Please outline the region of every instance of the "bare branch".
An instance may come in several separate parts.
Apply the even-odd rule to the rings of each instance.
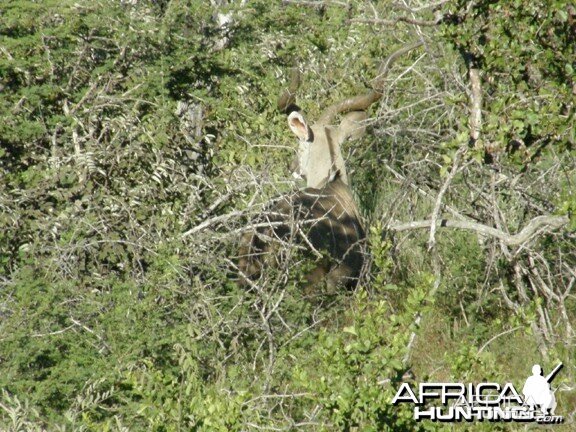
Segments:
[[[216,216],[212,218],[206,220],[198,225],[183,233],[181,237],[183,238],[201,231],[212,225],[242,216],[245,213],[241,211],[233,211],[223,215]]]
[[[46,333],[36,333],[31,335],[31,337],[36,337],[34,338],[49,336],[61,334],[73,328],[77,324],[73,324],[60,330],[55,331]]]
[[[457,173],[459,168],[460,156],[466,151],[466,147],[461,147],[456,153],[454,159],[452,168],[441,188],[437,197],[433,211],[431,216],[432,216],[430,227],[430,231],[428,245],[428,249],[431,250],[435,247],[435,234],[437,225],[437,221],[442,203],[443,198],[450,184]]]
[[[488,345],[498,338],[511,333],[518,330],[522,328],[522,326],[518,326],[511,329],[502,332],[489,339],[478,351],[476,355],[478,356],[486,349]]]
[[[348,4],[344,2],[332,0],[333,1],[324,1],[320,0],[316,1],[302,0],[282,0],[282,4],[293,4],[299,6],[306,6],[310,7],[321,8],[325,7],[329,5],[335,5],[343,7],[348,7]]]
[[[10,53],[5,47],[0,45],[0,52],[4,54],[8,59],[8,60],[13,61],[14,59],[14,58]]]
[[[558,229],[567,224],[569,220],[567,216],[538,216],[533,219],[517,234],[511,235],[492,227],[471,221],[453,220],[442,219],[437,221],[437,226],[440,227],[461,229],[473,231],[485,235],[498,238],[506,244],[510,246],[517,246],[529,240],[536,235],[545,232],[551,232]],[[428,229],[432,224],[432,220],[423,220],[400,224],[392,225],[387,228],[397,232],[420,229]]]
[[[414,25],[421,26],[436,26],[440,23],[442,18],[441,16],[433,21],[427,20],[421,20],[409,18],[409,17],[402,16],[396,18],[392,20],[376,19],[351,19],[350,22],[371,24],[387,26],[394,26],[401,22]]]
[[[449,2],[449,0],[440,0],[440,1],[422,5],[422,6],[412,8],[400,3],[393,3],[392,6],[396,8],[404,10],[411,13],[416,13],[422,10],[429,9],[436,9],[445,4]]]
[[[482,105],[482,96],[480,74],[479,69],[472,66],[469,70],[469,77],[471,85],[470,104],[470,116],[469,121],[470,133],[471,139],[475,142],[479,139],[482,122],[482,115],[481,111]]]
[[[384,167],[391,173],[395,176],[394,177],[400,181],[407,183],[411,188],[421,196],[429,200],[434,200],[434,197],[427,191],[423,189],[416,184],[411,181],[389,165],[388,163],[384,163]],[[468,218],[461,214],[455,209],[448,205],[442,202],[442,209],[450,213],[454,217],[460,220],[469,220]]]
[[[75,325],[80,327],[89,333],[93,335],[102,343],[103,347],[104,348],[100,348],[100,351],[107,350],[108,352],[111,351],[110,347],[103,338],[102,336],[101,336],[93,330],[85,325],[79,321],[75,319],[70,316],[69,318],[71,322]]]

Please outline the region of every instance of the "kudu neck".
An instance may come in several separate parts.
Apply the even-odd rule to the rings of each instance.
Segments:
[[[319,189],[323,188],[337,176],[344,184],[348,184],[348,179],[343,157],[340,148],[340,139],[337,127],[320,124],[314,124],[312,128],[314,136],[314,142],[308,143],[309,149],[307,153],[306,170],[306,175],[307,187]]]

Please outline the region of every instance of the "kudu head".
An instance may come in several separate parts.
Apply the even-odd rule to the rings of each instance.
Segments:
[[[298,137],[299,145],[295,161],[292,165],[294,175],[305,179],[307,187],[322,188],[338,173],[344,183],[348,185],[348,176],[341,148],[342,144],[347,140],[359,139],[365,132],[365,126],[363,122],[367,117],[365,110],[380,99],[382,95],[383,84],[390,67],[399,56],[421,45],[417,43],[396,51],[382,63],[373,84],[373,88],[366,93],[358,96],[347,98],[326,108],[315,123],[309,124],[295,102],[295,94],[300,84],[300,76],[297,69],[293,70],[289,87],[278,100],[278,108],[288,115],[288,124],[293,133]],[[343,115],[338,125],[333,124],[337,115]]]
[[[334,178],[337,173],[345,184],[348,184],[348,176],[341,148],[342,144],[348,139],[356,139],[364,135],[365,129],[361,122],[366,119],[365,111],[354,111],[346,114],[339,125],[335,126],[324,122],[329,119],[322,119],[310,126],[300,111],[293,111],[288,116],[288,124],[293,133],[298,137],[299,145],[297,156],[293,165],[293,174],[306,180],[307,187],[321,188]]]
[[[347,173],[341,147],[345,140],[358,138],[364,134],[366,128],[361,122],[366,119],[365,110],[381,98],[381,83],[393,61],[402,54],[421,44],[416,44],[397,51],[384,61],[373,89],[365,94],[345,99],[326,108],[314,124],[309,125],[295,102],[295,94],[300,82],[299,72],[294,70],[289,87],[279,99],[278,106],[288,117],[288,125],[300,141],[294,166],[296,174],[306,180],[307,188],[281,197],[262,218],[265,222],[258,224],[260,228],[244,237],[241,245],[239,267],[242,278],[247,279],[260,275],[263,263],[279,264],[279,245],[294,240],[316,254],[316,267],[306,276],[310,286],[323,279],[331,286],[343,285],[351,287],[356,285],[364,262],[364,251],[365,235],[358,209],[349,186]],[[333,124],[337,115],[343,115],[338,125]]]

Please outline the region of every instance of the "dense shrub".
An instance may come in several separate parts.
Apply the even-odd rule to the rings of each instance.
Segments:
[[[523,379],[533,363],[552,364],[574,358],[575,199],[574,46],[576,11],[567,2],[489,1],[407,2],[407,6],[363,2],[145,0],[43,1],[14,0],[0,9],[0,354],[0,429],[5,430],[438,430],[454,426],[414,422],[409,411],[389,405],[400,382],[413,374],[416,380]],[[274,101],[287,83],[287,70],[297,65],[304,74],[297,101],[312,119],[328,104],[369,88],[381,60],[399,48],[420,39],[424,45],[397,60],[386,79],[384,96],[370,114],[368,136],[344,147],[353,184],[370,236],[370,268],[355,292],[302,291],[301,280],[309,261],[297,253],[291,269],[271,269],[251,288],[238,285],[235,254],[243,228],[271,197],[297,186],[290,178],[288,164],[296,149]],[[543,225],[519,245],[473,229],[439,229],[430,240],[430,230],[402,229],[403,224],[437,217],[481,225],[511,236],[540,215],[572,220],[554,227]],[[470,70],[480,70],[482,102],[479,138],[470,135]],[[558,407],[567,418],[574,413],[575,391],[561,384]],[[560,381],[574,381],[574,369],[566,368]]]

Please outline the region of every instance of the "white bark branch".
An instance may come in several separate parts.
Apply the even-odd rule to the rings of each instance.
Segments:
[[[482,122],[482,114],[481,110],[482,106],[482,94],[480,74],[479,69],[475,68],[469,68],[469,77],[471,85],[470,104],[470,116],[469,120],[470,134],[471,138],[475,143],[480,137],[480,133]]]
[[[517,246],[529,240],[534,236],[543,232],[550,232],[558,229],[567,224],[569,220],[567,216],[538,216],[531,220],[521,231],[516,234],[512,235],[492,227],[475,222],[458,220],[449,220],[443,219],[437,221],[437,227],[441,227],[463,229],[477,232],[484,235],[495,237],[501,240],[506,244],[510,246]],[[388,229],[398,232],[410,230],[431,228],[432,220],[423,220],[406,223],[390,225]]]

